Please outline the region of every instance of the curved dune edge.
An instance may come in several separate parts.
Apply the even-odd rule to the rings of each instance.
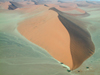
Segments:
[[[76,8],[76,12],[77,11],[81,12],[81,14],[76,14],[66,13],[66,14],[74,16],[80,16],[85,17],[90,16],[90,14],[83,10],[79,8]]]
[[[69,69],[72,69],[73,63],[71,54],[70,49],[70,37],[68,32],[64,26],[63,26],[58,17],[58,15],[55,11],[49,10],[45,11],[44,13],[40,14],[39,15],[32,18],[30,18],[20,23],[19,24],[18,28],[17,28],[20,33],[24,36],[30,41],[38,45],[48,51],[50,54],[52,56],[59,61],[65,64],[71,68]]]
[[[58,18],[59,16],[59,19],[68,31],[70,35],[70,47],[73,63],[73,65],[72,70],[77,68],[88,58],[92,55],[93,55],[95,48],[93,42],[92,42],[90,34],[88,33],[89,32],[80,27],[76,24],[71,21],[64,16],[65,14],[59,11],[55,8],[52,8],[50,9],[55,11],[59,14]]]
[[[91,15],[86,12],[82,14],[75,14],[65,13],[72,16],[79,16],[86,17]]]

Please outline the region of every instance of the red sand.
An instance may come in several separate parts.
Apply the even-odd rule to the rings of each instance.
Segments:
[[[28,19],[20,23],[18,28],[19,32],[29,40],[38,45],[46,50],[55,58],[61,62],[62,62],[67,65],[68,65],[71,69],[73,65],[72,61],[72,57],[70,51],[70,37],[68,32],[61,22],[60,22],[58,18],[58,14],[55,12],[51,10],[47,10],[46,8],[46,11],[43,13],[38,15],[38,16],[31,18]],[[45,8],[45,7],[43,8],[44,10]]]

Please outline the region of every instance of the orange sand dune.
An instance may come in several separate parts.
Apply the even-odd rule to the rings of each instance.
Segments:
[[[76,10],[77,11],[76,13],[75,12],[73,12],[73,10],[70,11],[70,12],[66,12],[66,11],[64,13],[68,14],[68,15],[71,15],[71,16],[82,16],[82,17],[87,17],[87,16],[90,16],[91,15],[86,12],[85,11],[79,8],[74,9],[74,11]],[[73,12],[73,13],[72,13]],[[78,13],[79,12],[79,13]]]
[[[74,10],[76,8],[74,7],[63,8],[58,5],[52,4],[46,4],[50,7],[54,7],[59,10],[62,11],[67,11]]]
[[[57,16],[59,15],[55,12],[51,10],[47,10],[46,12],[40,15],[26,20],[20,23],[18,28],[19,32],[29,40],[38,45],[46,50],[55,58],[61,62],[62,62],[67,65],[71,68],[72,68],[72,59],[70,51],[70,39],[68,31],[66,29],[59,20]]]
[[[80,14],[75,14],[65,13],[72,16],[74,16],[85,17],[90,16],[90,13],[89,15],[86,11],[86,13]]]
[[[67,2],[69,3],[59,3],[58,5],[62,7],[72,8],[76,8],[77,6],[77,4],[72,2]]]
[[[79,13],[75,13],[71,14],[73,13],[67,13],[67,12],[65,13],[72,16],[76,16],[85,17],[90,16],[90,14],[79,8],[76,8],[76,11],[80,12],[80,15]],[[70,10],[70,12],[71,12],[71,11]]]
[[[25,20],[23,22],[19,23],[19,27],[18,28],[19,32],[29,40],[34,43],[38,45],[46,50],[55,58],[61,62],[62,62],[70,67],[70,69],[75,69],[79,67],[82,63],[94,53],[94,45],[91,39],[91,37],[87,30],[85,29],[84,28],[84,23],[82,24],[81,22],[77,23],[77,22],[78,21],[73,18],[58,10],[53,8],[54,11],[50,10],[49,9],[48,11],[49,7],[47,7],[40,5],[41,6],[36,9],[32,8],[27,9],[33,9],[35,10],[30,10],[30,13],[34,13],[34,14],[35,16]],[[82,12],[84,13],[84,11],[79,11]],[[35,14],[39,13],[37,14],[39,15],[35,15]],[[23,11],[22,8],[21,10]],[[79,10],[81,9],[76,9]],[[39,12],[42,11],[41,13]],[[59,13],[59,17],[58,15]],[[67,30],[68,28],[68,32]],[[54,12],[55,11],[57,12]]]

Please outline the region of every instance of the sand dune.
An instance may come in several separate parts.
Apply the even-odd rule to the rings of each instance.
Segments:
[[[76,24],[73,23],[65,18],[64,17],[65,14],[64,14],[59,11],[54,9],[54,11],[56,11],[59,15],[59,19],[57,19],[57,15],[52,11],[45,11],[47,12],[43,14],[24,21],[20,23],[19,27],[18,28],[19,32],[27,38],[27,39],[40,46],[47,50],[52,56],[61,62],[62,62],[67,65],[72,69],[75,69],[80,66],[83,62],[85,60],[89,57],[94,53],[94,46],[91,40],[91,37],[89,33],[85,30]],[[69,39],[69,34],[71,40],[67,40],[65,39]],[[66,61],[65,58],[70,60],[71,61]],[[63,24],[66,28],[65,30],[63,26]],[[68,33],[66,29],[68,29],[69,33],[68,35]],[[61,20],[62,24],[60,23]],[[82,55],[82,57],[79,56]],[[47,13],[50,12],[49,14]],[[53,18],[52,20],[50,19]],[[74,59],[72,60],[69,59]],[[70,24],[70,28],[69,26]],[[70,52],[71,50],[71,54]],[[63,57],[62,55],[63,53]],[[64,15],[61,15],[62,14]],[[71,17],[70,18],[71,20]],[[60,21],[59,20],[60,18]],[[63,31],[64,30],[66,31]],[[60,41],[57,41],[58,40]],[[68,45],[69,44],[71,45]],[[72,64],[69,64],[70,63]]]
[[[77,7],[66,6],[68,7],[65,6],[62,6],[53,4],[46,4],[50,7],[54,7],[59,10],[62,11],[68,11],[73,10]]]
[[[86,12],[82,14],[76,14],[66,13],[66,14],[74,16],[85,17],[89,16],[91,15]]]
[[[77,6],[77,4],[72,2],[68,2],[66,3],[59,3],[60,8],[61,7],[70,8],[76,8]]]
[[[80,2],[81,1],[75,3],[80,7],[84,7],[95,8],[99,8],[100,6],[100,2],[98,0],[97,2],[93,1],[84,1]]]
[[[23,5],[16,2],[10,1],[11,5],[9,5],[8,9],[10,10],[14,10],[14,9],[23,7]]]
[[[83,10],[79,8],[76,3],[67,2],[69,3],[47,4],[47,6],[52,8],[52,7],[55,7],[57,9],[64,12],[65,13],[73,16],[82,16],[83,17],[89,16],[89,14]],[[78,14],[79,12],[80,14]],[[72,13],[74,13],[72,14]],[[74,12],[73,12],[74,11]]]
[[[90,16],[90,14],[79,8],[76,8],[76,9],[69,11],[65,11],[63,12],[69,15],[81,17],[85,17]]]
[[[19,32],[29,40],[36,44],[45,49],[55,58],[59,61],[62,62],[67,65],[71,68],[72,68],[72,60],[70,50],[70,39],[69,34],[63,25],[62,25],[57,16],[59,15],[55,12],[51,10],[48,10],[38,16],[28,19],[20,23],[18,27]]]

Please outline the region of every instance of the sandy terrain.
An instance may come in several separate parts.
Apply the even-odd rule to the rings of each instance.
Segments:
[[[16,8],[18,9],[12,11],[8,10],[7,9],[9,3],[0,3],[0,8],[1,6],[0,13],[0,75],[28,75],[28,74],[33,75],[33,74],[38,75],[89,75],[99,75],[100,73],[99,71],[100,67],[100,41],[100,28],[99,24],[100,24],[99,14],[100,12],[99,3],[94,2],[92,3],[88,2],[83,2],[83,4],[77,6],[76,4],[81,4],[77,2],[73,3],[70,3],[66,5],[66,3],[58,3],[54,2],[57,4],[49,4],[48,3],[49,7],[47,7],[43,5],[34,5],[34,3],[28,2],[30,3],[25,2],[21,3],[25,6],[22,8]],[[75,10],[75,13],[70,13],[70,12]],[[67,70],[69,67],[72,71]],[[52,8],[49,10],[50,7],[54,7],[56,8]],[[65,64],[63,64],[59,63],[61,62]],[[71,5],[75,4],[75,6]],[[78,16],[80,17],[75,17]],[[94,52],[95,49],[95,54]]]

